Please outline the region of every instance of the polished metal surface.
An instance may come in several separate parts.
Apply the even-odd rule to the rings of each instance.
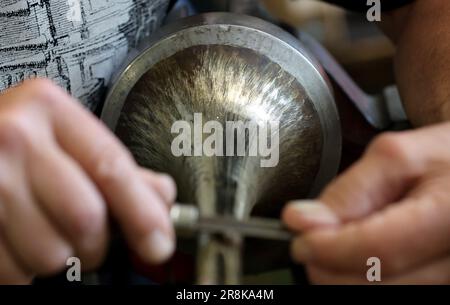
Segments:
[[[178,201],[197,204],[201,217],[227,216],[244,223],[252,214],[268,217],[278,217],[283,204],[288,200],[316,195],[336,173],[339,164],[341,148],[341,137],[339,119],[331,90],[321,69],[296,39],[273,25],[252,17],[223,13],[211,13],[184,19],[171,24],[140,48],[116,77],[108,96],[102,115],[104,121],[128,147],[141,165],[171,174],[175,179],[179,190]],[[171,127],[175,121],[181,120],[193,123],[195,113],[202,113],[204,121],[214,120],[223,123],[230,121],[254,121],[259,122],[280,121],[279,132],[280,161],[276,167],[266,168],[260,166],[261,157],[236,156],[222,157],[175,157],[171,150],[172,133]],[[198,237],[198,283],[236,283],[240,281],[243,235],[231,230],[219,238],[208,232],[201,232]],[[226,270],[218,270],[218,259],[222,260]],[[250,143],[252,135],[247,135]]]

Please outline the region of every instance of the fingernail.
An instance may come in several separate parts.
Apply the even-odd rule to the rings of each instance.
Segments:
[[[331,225],[339,223],[339,219],[335,213],[327,206],[321,202],[317,201],[307,200],[309,201],[297,201],[289,203],[289,207],[299,214],[302,218],[315,223],[320,224],[326,224]]]
[[[310,261],[312,257],[312,253],[310,248],[306,241],[302,238],[300,237],[298,238],[297,238],[293,241],[291,250],[292,256],[296,262],[303,263]]]
[[[160,183],[166,195],[165,201],[166,200],[172,203],[175,201],[177,194],[177,188],[174,179],[170,176],[166,174],[160,174],[158,178],[159,178]]]
[[[152,263],[159,263],[163,262],[169,258],[173,253],[175,249],[175,244],[172,238],[171,238],[166,234],[159,230],[154,230],[150,235],[144,243],[143,243],[141,255]]]

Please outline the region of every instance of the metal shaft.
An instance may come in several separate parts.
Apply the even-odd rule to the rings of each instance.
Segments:
[[[197,207],[190,205],[184,205],[178,204],[171,208],[171,218],[177,230],[198,231],[210,233],[230,233],[235,232],[247,237],[259,238],[264,239],[281,240],[288,241],[292,239],[292,233],[285,229],[281,222],[273,219],[259,218],[251,218],[244,221],[229,217],[218,216],[212,217],[201,217]]]

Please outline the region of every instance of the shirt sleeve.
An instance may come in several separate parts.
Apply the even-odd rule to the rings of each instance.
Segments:
[[[367,0],[323,0],[325,1],[342,7],[351,10],[361,12],[366,12],[371,6]],[[382,11],[391,11],[397,9],[413,2],[415,0],[381,0],[381,7]]]

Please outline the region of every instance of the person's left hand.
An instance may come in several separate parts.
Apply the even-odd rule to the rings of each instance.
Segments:
[[[329,186],[319,198],[319,203],[296,202],[288,205],[283,214],[284,222],[291,228],[299,233],[292,245],[293,256],[296,261],[305,264],[311,281],[317,284],[367,284],[368,259],[372,257],[379,258],[381,263],[381,284],[450,284],[450,123],[443,124],[414,131],[382,135],[371,145],[362,159]]]

